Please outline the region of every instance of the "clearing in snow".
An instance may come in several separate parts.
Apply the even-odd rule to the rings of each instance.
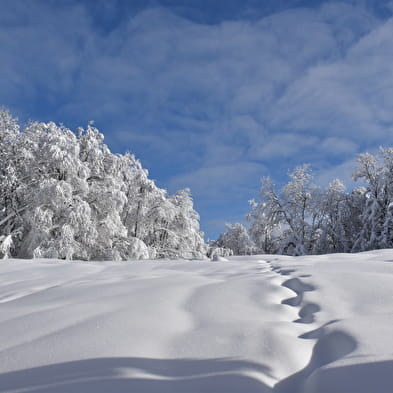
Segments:
[[[266,255],[228,258],[228,260],[208,261],[167,260],[131,262],[71,262],[44,260],[8,260],[0,263],[0,392],[69,393],[81,392],[206,393],[229,392],[244,393],[391,393],[393,389],[393,250],[380,250],[359,254],[336,254],[319,256],[293,257]]]

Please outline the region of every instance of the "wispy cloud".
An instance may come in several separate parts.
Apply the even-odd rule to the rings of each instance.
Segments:
[[[226,21],[223,10],[215,9],[205,21],[200,16],[200,9],[187,3],[182,7],[126,7],[118,2],[99,2],[93,9],[83,2],[27,1],[7,2],[0,15],[0,38],[2,73],[0,80],[0,103],[8,106],[22,117],[57,120],[73,127],[93,119],[106,135],[106,140],[114,151],[134,151],[150,169],[153,176],[170,189],[191,186],[195,199],[203,208],[202,216],[212,213],[211,200],[220,201],[228,211],[240,207],[240,199],[258,191],[260,177],[268,173],[284,175],[289,167],[309,161],[321,172],[320,180],[347,167],[351,156],[365,149],[372,149],[391,140],[393,119],[391,108],[393,103],[393,20],[379,14],[372,11],[367,2],[324,2],[312,8],[294,8],[260,17],[259,2],[249,1],[236,18]],[[166,4],[156,1],[145,4]]]
[[[176,176],[172,178],[171,183],[172,188],[183,187],[191,187],[194,195],[202,196],[206,202],[216,204],[224,202],[228,203],[232,200],[239,202],[239,199],[243,200],[251,196],[249,191],[254,190],[253,180],[263,177],[267,172],[265,167],[259,164],[255,164],[247,162],[236,162],[238,163],[225,164],[200,168],[192,172]]]
[[[393,20],[389,20],[362,38],[347,50],[343,58],[331,63],[314,66],[303,76],[292,83],[278,102],[272,115],[272,123],[277,127],[282,127],[294,131],[317,130],[314,132],[327,132],[331,135],[344,135],[348,138],[366,143],[375,143],[390,135],[392,131],[393,115],[390,109],[393,104],[393,78],[390,65],[393,60]]]

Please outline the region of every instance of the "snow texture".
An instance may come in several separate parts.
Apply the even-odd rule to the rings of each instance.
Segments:
[[[262,255],[198,261],[173,260],[122,262],[91,262],[48,260],[3,260],[0,265],[0,392],[59,393],[89,392],[200,393],[234,392],[243,393],[391,393],[393,364],[393,250],[381,250],[357,254],[339,254],[299,257]]]

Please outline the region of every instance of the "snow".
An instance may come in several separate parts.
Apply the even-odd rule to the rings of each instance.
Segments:
[[[222,392],[262,393],[266,392],[295,393],[391,393],[393,389],[393,250],[379,250],[358,254],[339,254],[299,257],[268,255],[218,258],[214,261],[167,260],[123,262],[91,262],[47,260],[4,260],[0,264],[0,392],[68,393],[75,392],[213,393]]]

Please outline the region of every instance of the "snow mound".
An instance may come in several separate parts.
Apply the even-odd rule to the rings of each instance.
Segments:
[[[211,261],[222,262],[228,262],[229,260],[227,258],[216,255],[211,259]]]
[[[130,251],[130,255],[131,259],[138,259],[136,260],[144,259],[148,259],[150,258],[150,254],[149,249],[143,241],[139,239],[134,237],[135,238],[130,238],[128,239]]]
[[[360,254],[341,254],[303,257],[261,256],[228,257],[223,264],[204,261],[164,260],[122,263],[112,262],[67,262],[55,260],[8,260],[0,262],[0,392],[16,391],[48,393],[95,392],[198,393],[202,392],[275,393],[391,393],[391,372],[393,368],[393,346],[391,330],[393,323],[393,250],[381,250]]]

